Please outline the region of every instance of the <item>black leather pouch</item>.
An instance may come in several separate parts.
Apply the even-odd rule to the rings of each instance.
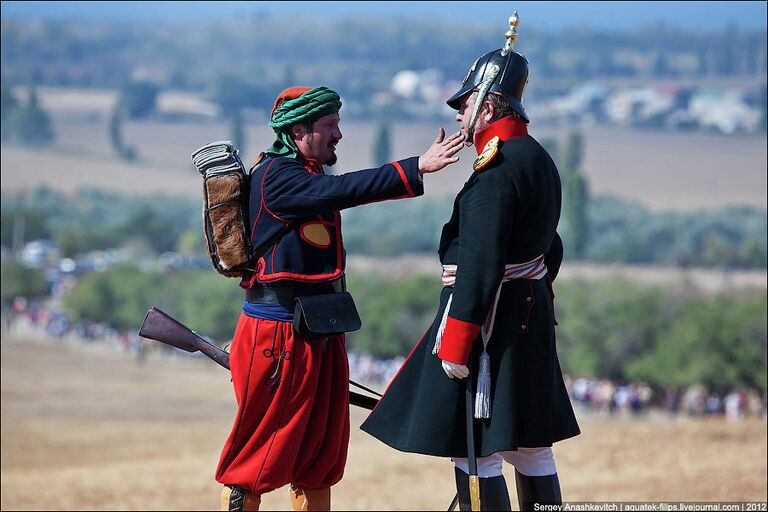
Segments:
[[[297,297],[293,320],[293,328],[298,335],[310,339],[318,339],[358,330],[361,326],[361,321],[351,295],[347,292]]]

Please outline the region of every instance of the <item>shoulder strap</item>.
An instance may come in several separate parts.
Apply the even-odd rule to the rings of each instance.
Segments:
[[[259,166],[264,164],[268,160],[267,156],[265,152],[261,152],[256,158],[253,162],[248,172],[249,175],[253,173]]]

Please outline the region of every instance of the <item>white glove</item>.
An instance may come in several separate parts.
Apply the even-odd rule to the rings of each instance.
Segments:
[[[442,360],[442,367],[448,377],[452,379],[456,378],[463,379],[467,377],[469,373],[468,367],[465,365],[459,365],[448,361]]]

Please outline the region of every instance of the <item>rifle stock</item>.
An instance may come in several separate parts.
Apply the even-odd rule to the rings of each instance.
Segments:
[[[189,352],[201,352],[225,368],[230,369],[228,353],[215,345],[210,343],[195,332],[155,307],[151,307],[148,311],[144,321],[139,331],[140,336],[167,344]]]
[[[229,353],[204,339],[197,333],[155,307],[151,307],[148,311],[143,323],[139,331],[139,336],[156,341],[190,352],[201,352],[225,368],[230,370]],[[350,404],[369,410],[373,409],[379,401],[375,398],[350,391],[349,396]]]

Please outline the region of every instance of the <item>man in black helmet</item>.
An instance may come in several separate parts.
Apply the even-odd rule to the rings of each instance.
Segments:
[[[513,49],[516,25],[511,18],[506,47],[479,56],[448,104],[457,111],[456,120],[478,152],[472,175],[455,199],[452,216],[443,229],[439,249],[444,284],[435,321],[409,355],[378,405],[361,428],[398,450],[453,458],[460,508],[469,511],[467,414],[473,414],[472,424],[482,510],[511,510],[510,501],[502,470],[504,460],[514,465],[520,510],[532,510],[535,503],[558,504],[562,501],[551,445],[580,433],[563,381],[556,350],[553,282],[562,260],[562,244],[556,232],[561,206],[561,189],[558,171],[550,156],[527,131],[528,117],[521,102],[528,77],[528,61]],[[476,393],[470,412],[465,402],[467,376]]]

